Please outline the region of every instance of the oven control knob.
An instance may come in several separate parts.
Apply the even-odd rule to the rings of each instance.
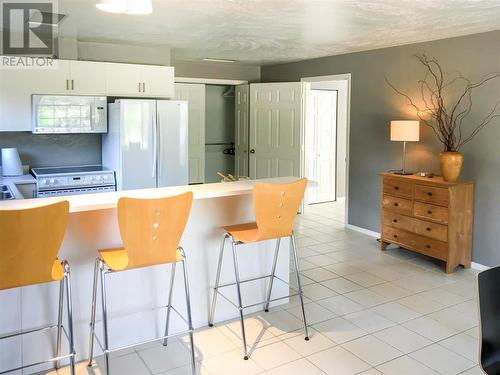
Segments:
[[[97,176],[93,179],[98,183],[101,181],[101,176]]]
[[[41,179],[40,182],[41,185],[46,185],[47,184],[47,180],[45,179]]]
[[[56,180],[52,178],[50,179],[49,180],[50,185],[51,184],[55,184],[56,182]]]

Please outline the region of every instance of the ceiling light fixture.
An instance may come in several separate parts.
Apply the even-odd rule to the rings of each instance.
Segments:
[[[220,58],[204,58],[201,60],[205,61],[214,62],[233,63],[238,61],[236,60]]]
[[[145,14],[152,14],[152,0],[100,0],[96,5],[97,9],[107,12],[125,14],[132,14],[136,15]]]

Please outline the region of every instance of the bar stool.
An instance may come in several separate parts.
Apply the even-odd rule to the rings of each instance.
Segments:
[[[171,309],[175,311],[187,324],[188,330],[175,335],[189,334],[191,349],[191,362],[193,374],[195,373],[195,365],[193,332],[186,260],[186,255],[179,243],[188,219],[192,203],[193,195],[191,191],[176,196],[154,199],[120,198],[118,202],[118,220],[120,233],[123,243],[123,247],[98,250],[99,256],[95,262],[91,313],[88,366],[92,366],[94,342],[94,337],[104,353],[105,367],[106,374],[109,374],[109,353],[145,343],[162,340],[166,347],[169,336],[169,322]],[[128,270],[157,265],[171,264],[170,288],[168,295],[167,314],[165,328],[165,336],[122,347],[110,349],[108,333],[107,302],[106,276]],[[182,262],[187,313],[187,321],[172,305],[172,300],[176,263]],[[97,287],[99,275],[101,287],[103,334],[103,346],[95,333]]]
[[[305,340],[309,341],[303,298],[293,226],[299,207],[303,198],[308,179],[303,178],[293,183],[285,184],[272,184],[256,183],[253,191],[255,222],[222,227],[225,232],[221,244],[213,297],[208,323],[211,328],[213,325],[218,293],[239,310],[245,361],[249,358],[247,347],[243,313],[244,309],[263,304],[264,310],[268,312],[270,302],[298,295],[300,299],[305,336]],[[236,246],[270,239],[276,239],[276,246],[272,265],[271,274],[240,281]],[[283,237],[289,237],[293,253],[295,271],[297,283],[297,289],[289,285],[286,281],[275,275],[280,242]],[[240,284],[266,278],[270,278],[268,286],[266,301],[244,306],[242,304]],[[220,276],[222,265],[225,241],[227,237],[231,239],[235,279],[235,283],[220,284]],[[271,299],[272,286],[275,278],[285,283],[298,292],[281,298]],[[218,289],[236,285],[238,304],[235,304]]]
[[[65,234],[68,220],[69,206],[68,201],[61,201],[56,203],[28,209],[12,210],[0,210],[0,290],[15,288],[57,281],[60,283],[59,293],[58,320],[56,325],[48,325],[43,327],[28,329],[0,336],[0,340],[32,333],[43,330],[57,328],[56,349],[55,357],[15,368],[0,373],[2,374],[54,361],[56,369],[60,368],[60,360],[69,359],[71,375],[75,375],[75,354],[73,332],[70,269],[67,261],[58,261],[57,255]],[[63,332],[67,339],[69,346],[69,353],[61,356],[61,344]],[[68,330],[63,326],[64,293],[66,294],[67,308]],[[7,307],[2,305],[2,309]]]

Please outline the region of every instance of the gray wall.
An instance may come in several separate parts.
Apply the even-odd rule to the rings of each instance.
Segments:
[[[279,81],[297,81],[304,77],[348,73],[352,73],[351,100],[349,194],[349,224],[379,232],[379,172],[400,167],[401,144],[389,142],[389,122],[393,119],[414,119],[415,114],[402,98],[393,92],[384,82],[384,74],[404,92],[416,95],[416,81],[423,77],[424,68],[412,57],[416,53],[424,53],[438,59],[444,70],[451,72],[457,70],[470,79],[477,80],[486,73],[500,71],[500,31],[461,37],[329,57],[293,63],[262,67],[262,82]],[[490,266],[500,264],[500,151],[498,146],[500,137],[500,117],[462,149],[465,159],[462,177],[476,183],[475,203],[473,261]],[[421,142],[409,146],[409,169],[438,171],[437,155],[441,148],[428,128],[422,126]],[[466,124],[473,124],[483,117],[500,97],[500,79],[474,92],[474,108]]]
[[[101,164],[101,134],[53,135],[43,135],[39,134],[35,135],[27,132],[0,132],[0,148],[9,147],[16,147],[18,149],[22,163],[31,167],[62,166],[78,165]]]

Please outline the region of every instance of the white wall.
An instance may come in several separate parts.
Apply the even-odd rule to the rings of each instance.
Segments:
[[[173,59],[172,64],[175,69],[175,77],[182,77],[203,78],[216,79],[243,80],[251,82],[260,82],[260,73],[261,69],[259,65],[248,65],[237,63],[223,63],[199,61],[182,61]]]
[[[345,197],[346,175],[346,162],[347,129],[348,89],[348,82],[345,80],[341,80],[337,81],[331,81],[311,82],[311,89],[336,90],[338,91],[338,107],[337,130],[337,174],[337,178],[336,189],[338,198]]]

